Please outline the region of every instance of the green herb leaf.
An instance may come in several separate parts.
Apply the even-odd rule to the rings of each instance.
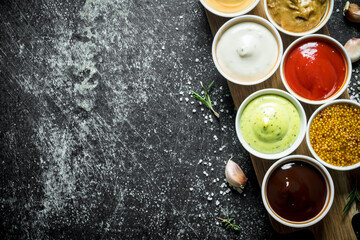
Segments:
[[[201,87],[204,92],[204,98],[197,93],[193,91],[191,91],[193,97],[201,102],[212,111],[217,118],[219,118],[219,114],[213,109],[212,104],[210,97],[209,92],[208,92],[211,86],[212,86],[214,82],[213,80],[207,88],[206,89],[201,81],[200,83]]]
[[[346,199],[348,200],[348,201],[343,210],[342,216],[346,216],[345,215],[351,207],[354,202],[355,202],[356,206],[356,209],[358,209],[358,204],[360,204],[360,196],[357,189],[357,180],[355,180],[355,184],[354,187],[347,197]]]
[[[235,219],[233,218],[231,218],[227,220],[228,219],[218,218],[224,225],[226,229],[229,229],[230,228],[236,231],[242,230],[241,229],[241,227],[231,222]]]

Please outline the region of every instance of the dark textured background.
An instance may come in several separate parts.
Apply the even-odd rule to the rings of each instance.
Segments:
[[[234,130],[235,111],[227,84],[216,70],[211,57],[212,37],[204,10],[199,1],[151,0],[98,0],[76,1],[69,0],[9,1],[0,0],[0,7],[0,237],[7,239],[131,239],[275,239],[280,237],[273,232],[261,200],[259,187],[249,156],[239,143]],[[347,23],[342,16],[343,1],[335,1],[334,12],[328,24],[331,35],[343,44],[351,37],[359,37],[359,25]],[[228,188],[224,181],[224,164],[231,156],[243,169],[249,180],[243,196]],[[189,90],[200,92],[200,81],[208,84],[215,79],[211,94],[216,109],[221,116],[219,121],[210,112],[191,97]],[[354,72],[349,90],[352,97],[359,102],[359,64],[354,64]],[[233,218],[243,228],[240,232],[225,230],[216,217]]]

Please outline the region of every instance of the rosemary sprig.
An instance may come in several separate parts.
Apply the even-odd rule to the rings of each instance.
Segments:
[[[348,201],[343,210],[342,216],[344,216],[348,211],[354,202],[355,202],[356,206],[356,209],[358,209],[358,204],[360,204],[360,196],[357,189],[357,178],[355,181],[355,185],[354,187],[347,197]]]
[[[201,102],[211,110],[217,118],[219,118],[219,114],[213,109],[212,104],[210,97],[209,92],[208,92],[212,85],[213,85],[214,81],[212,81],[210,85],[206,88],[204,87],[202,82],[200,82],[202,88],[204,92],[205,98],[202,97],[197,93],[193,91],[191,91],[193,95],[193,97]]]
[[[233,223],[231,223],[234,219],[235,218],[231,218],[227,220],[228,219],[223,219],[218,217],[219,220],[223,223],[226,228],[227,229],[232,228],[232,229],[237,231],[241,230],[241,227]]]

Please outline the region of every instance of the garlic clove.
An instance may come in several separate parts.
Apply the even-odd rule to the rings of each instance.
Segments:
[[[359,60],[360,58],[360,38],[351,38],[345,43],[344,47],[348,54],[351,60],[351,62],[355,62]]]
[[[343,10],[343,14],[349,21],[357,23],[360,23],[360,9],[359,5],[355,4],[356,3],[351,3],[348,1],[347,1]]]
[[[228,182],[230,186],[231,186],[237,191],[240,193],[242,193],[248,179],[245,175],[242,169],[230,158],[227,163],[225,170],[225,175]]]

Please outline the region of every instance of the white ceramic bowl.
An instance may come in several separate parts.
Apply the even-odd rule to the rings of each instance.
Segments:
[[[307,127],[306,134],[306,142],[309,149],[311,153],[314,157],[316,159],[325,166],[331,169],[342,171],[352,170],[360,167],[360,162],[357,163],[353,165],[340,167],[342,166],[336,166],[328,163],[320,158],[316,153],[312,147],[310,141],[310,133],[309,135],[310,127],[311,125],[313,120],[318,113],[327,107],[334,104],[352,104],[360,108],[360,104],[357,102],[351,100],[343,99],[338,99],[340,100],[335,100],[327,103],[319,107],[311,116],[309,120],[309,123]]]
[[[235,12],[223,12],[225,11],[218,10],[213,7],[205,0],[200,0],[201,4],[209,11],[214,14],[218,16],[227,18],[231,18],[239,16],[246,14],[252,10],[256,7],[260,0],[252,0],[246,8],[245,6],[245,8]]]
[[[334,0],[327,0],[328,4],[325,12],[319,23],[313,28],[307,31],[303,32],[292,32],[287,30],[283,28],[278,24],[274,21],[271,15],[268,10],[267,3],[269,1],[265,0],[264,1],[264,5],[265,13],[269,21],[280,31],[288,35],[298,37],[303,36],[314,33],[318,31],[323,27],[324,27],[330,18],[333,11],[334,5]]]
[[[262,198],[265,207],[269,214],[277,221],[284,225],[295,228],[303,228],[311,226],[317,223],[324,218],[330,209],[332,205],[335,193],[334,192],[334,184],[331,176],[325,167],[318,162],[314,159],[307,156],[301,155],[292,155],[281,159],[275,162],[267,171],[263,179],[261,190]],[[304,221],[291,221],[283,218],[276,213],[271,207],[266,193],[267,191],[268,180],[272,173],[279,167],[283,164],[290,162],[295,160],[302,161],[307,163],[311,165],[317,169],[323,176],[326,183],[327,193],[325,203],[322,209],[316,216],[311,219]]]
[[[339,97],[347,88],[349,84],[351,78],[352,70],[352,66],[350,58],[343,46],[339,42],[333,38],[326,35],[318,34],[314,34],[305,36],[299,38],[290,44],[288,48],[285,50],[283,58],[281,62],[280,69],[280,73],[282,81],[286,89],[299,100],[303,102],[308,104],[319,105],[335,99]],[[327,98],[322,100],[311,100],[303,97],[294,92],[291,88],[287,82],[284,71],[285,63],[290,52],[300,44],[309,40],[318,40],[323,41],[329,44],[334,47],[340,52],[344,59],[346,67],[345,79],[341,87],[334,94]]]
[[[286,156],[290,154],[295,150],[296,150],[303,140],[305,135],[306,129],[306,115],[304,110],[301,104],[292,96],[288,93],[284,91],[277,89],[264,89],[253,93],[245,99],[238,109],[237,114],[235,120],[235,127],[238,139],[244,148],[251,154],[260,158],[265,159],[273,160],[274,159],[279,159]],[[245,140],[242,134],[240,127],[240,119],[244,110],[249,103],[256,98],[263,95],[270,95],[268,94],[277,95],[283,97],[288,100],[294,105],[298,112],[300,117],[300,130],[298,135],[294,143],[287,149],[281,152],[273,154],[268,154],[257,151],[252,148]]]
[[[279,33],[273,25],[265,19],[258,16],[252,15],[246,15],[234,18],[226,22],[217,32],[214,38],[212,46],[212,56],[215,66],[222,76],[231,82],[240,85],[254,85],[264,81],[271,77],[279,67],[282,58],[283,50],[283,45],[281,37]],[[276,59],[274,58],[275,62],[270,71],[264,76],[256,80],[246,81],[242,81],[235,79],[223,70],[221,65],[219,63],[217,55],[217,46],[219,41],[224,33],[230,28],[235,25],[241,23],[245,22],[251,22],[259,24],[265,27],[275,38],[277,46],[277,54]],[[262,58],[266,58],[268,56],[262,56]]]

